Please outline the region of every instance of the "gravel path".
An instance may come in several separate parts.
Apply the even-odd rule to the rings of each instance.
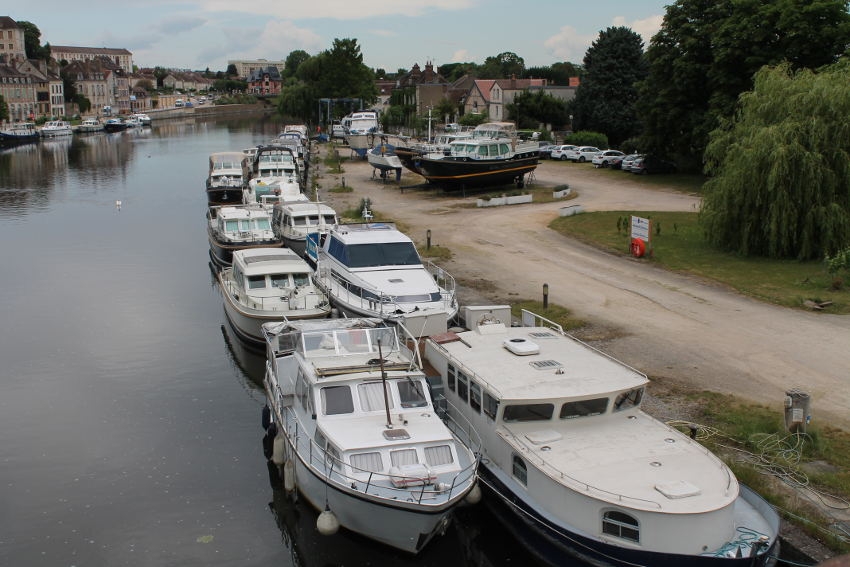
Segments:
[[[366,196],[381,214],[405,224],[412,239],[424,244],[426,230],[432,230],[432,244],[450,248],[454,258],[443,266],[469,288],[462,302],[501,303],[511,299],[542,298],[542,284],[549,283],[549,300],[568,308],[606,337],[603,350],[648,374],[653,380],[683,387],[728,393],[776,408],[780,416],[786,390],[798,387],[812,396],[812,419],[850,430],[850,317],[794,310],[761,303],[705,281],[665,271],[642,260],[608,254],[560,235],[546,227],[565,203],[555,203],[476,208],[472,197],[448,196],[439,190],[421,188],[422,177],[406,172],[400,185],[374,178],[369,164],[357,161],[344,163],[346,184],[355,188],[352,193],[329,193],[325,190],[339,183],[340,175],[320,175],[321,196],[339,211],[354,207]],[[609,210],[690,211],[699,209],[699,197],[663,189],[645,189],[635,185],[630,173],[612,181],[589,165],[581,167],[543,160],[536,171],[535,185],[553,186],[566,183],[579,195],[569,205],[581,204],[587,211]]]

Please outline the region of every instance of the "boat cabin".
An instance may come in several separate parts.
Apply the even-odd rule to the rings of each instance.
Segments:
[[[214,221],[215,231],[221,239],[230,241],[275,240],[271,225],[271,220],[269,212],[258,206],[246,207],[221,206],[223,207],[210,207],[215,217]]]

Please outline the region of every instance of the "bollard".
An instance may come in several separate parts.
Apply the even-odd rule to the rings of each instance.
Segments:
[[[543,287],[543,308],[546,309],[548,308],[549,285],[549,284],[544,282]]]
[[[345,188],[345,179],[344,175],[341,179],[341,183],[343,188]]]
[[[430,250],[431,246],[431,229],[427,229],[426,234],[426,250]]]

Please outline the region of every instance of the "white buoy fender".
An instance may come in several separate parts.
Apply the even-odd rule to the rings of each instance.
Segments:
[[[274,437],[272,452],[272,462],[279,466],[283,464],[285,459],[284,452],[285,454],[285,440],[283,435],[279,434]]]
[[[339,530],[339,524],[338,520],[333,512],[326,508],[318,517],[316,525],[318,530],[321,535],[333,535]]]
[[[481,490],[477,482],[468,493],[465,497],[466,502],[473,505],[479,503],[482,497]]]
[[[295,469],[294,464],[291,460],[287,460],[283,465],[284,489],[288,492],[292,492],[295,488]]]

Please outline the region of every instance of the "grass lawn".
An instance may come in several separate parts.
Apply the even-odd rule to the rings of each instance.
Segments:
[[[715,250],[705,242],[697,213],[666,212],[612,211],[582,214],[569,217],[560,217],[551,223],[550,227],[564,234],[616,253],[629,254],[629,219],[631,214],[651,219],[651,245],[645,260],[671,270],[688,273],[727,285],[741,293],[775,304],[798,308],[808,299],[817,303],[833,302],[822,311],[843,314],[850,313],[850,281],[841,286],[835,286],[836,278],[827,272],[822,261],[773,260],[760,258],[747,258]]]

